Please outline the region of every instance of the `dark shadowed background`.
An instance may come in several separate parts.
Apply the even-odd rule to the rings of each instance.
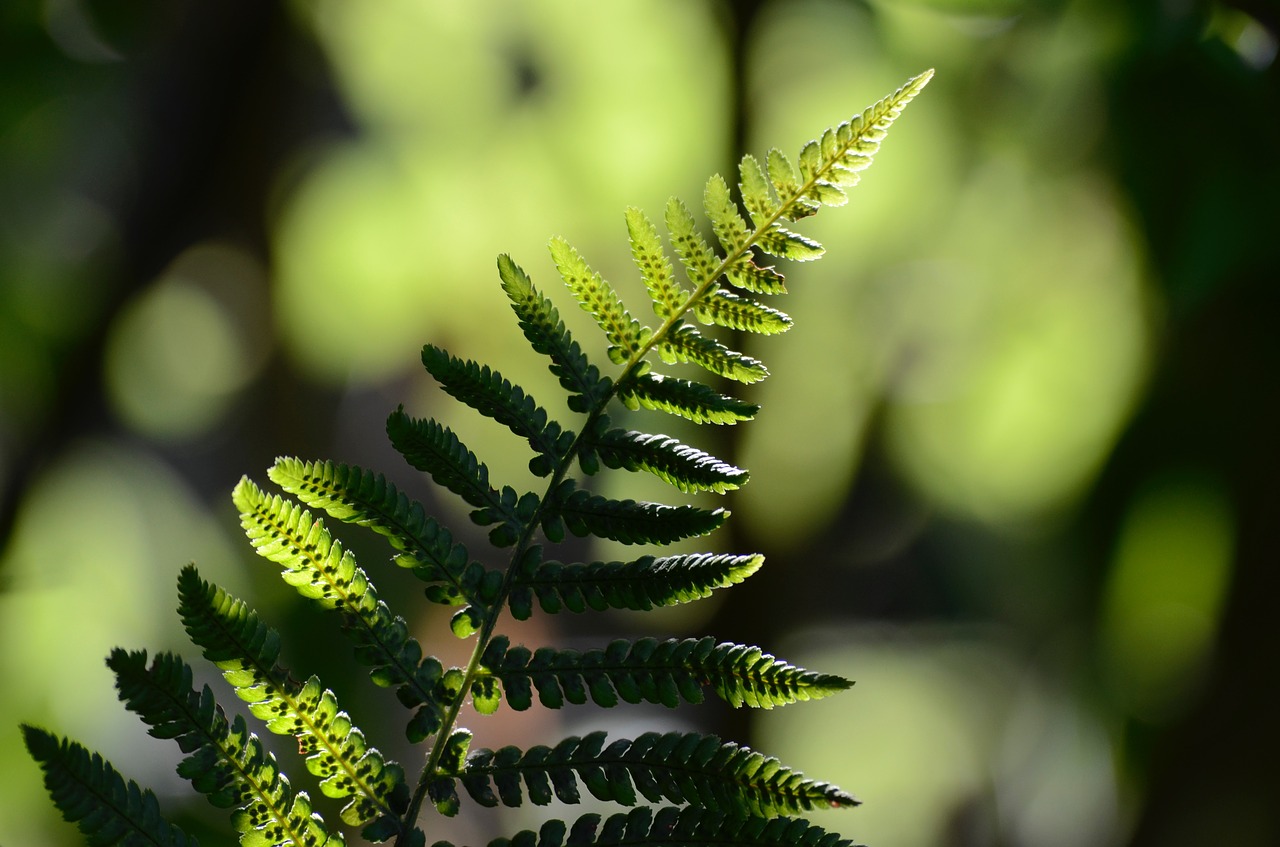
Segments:
[[[255,557],[240,534],[228,493],[242,473],[258,479],[279,453],[380,468],[467,538],[466,512],[416,477],[386,445],[382,420],[398,404],[458,427],[498,479],[526,481],[524,444],[443,396],[417,364],[424,341],[494,365],[557,408],[555,383],[521,337],[496,281],[495,255],[509,251],[589,341],[596,335],[557,287],[545,243],[562,234],[641,308],[621,211],[632,204],[657,217],[672,193],[695,205],[711,172],[733,175],[740,153],[798,146],[932,66],[938,75],[896,126],[847,208],[825,211],[804,230],[829,248],[821,263],[789,268],[791,334],[742,342],[774,372],[750,397],[765,407],[754,424],[681,436],[752,470],[752,484],[726,500],[736,517],[710,543],[725,551],[767,553],[764,571],[716,599],[660,615],[536,619],[515,632],[525,643],[598,643],[612,634],[719,635],[858,682],[843,696],[753,716],[718,708],[510,713],[471,722],[480,744],[546,741],[594,724],[631,734],[637,720],[716,731],[856,793],[866,805],[815,821],[877,847],[1280,844],[1275,612],[1280,586],[1279,230],[1280,14],[1268,1],[940,0],[697,2],[108,2],[17,0],[0,9],[0,845],[80,844],[47,799],[16,726],[26,720],[78,739],[160,793],[164,809],[196,833],[220,817],[171,773],[178,756],[117,704],[103,658],[113,646],[193,652],[177,623],[175,579],[184,562],[243,596],[294,639],[290,663],[335,688],[373,741],[408,763],[392,696],[326,664],[345,644]],[[371,575],[432,650],[459,651],[442,617],[364,536],[346,533]],[[486,812],[427,834],[475,844],[537,821],[533,810]],[[656,485],[627,495],[673,499]],[[618,496],[633,479],[603,481]]]

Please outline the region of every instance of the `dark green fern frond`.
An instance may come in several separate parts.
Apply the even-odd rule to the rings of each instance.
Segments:
[[[402,769],[394,762],[385,762],[380,752],[367,744],[363,733],[352,725],[347,714],[339,709],[335,695],[314,676],[299,684],[277,662],[280,650],[280,633],[264,624],[252,609],[217,586],[202,580],[193,565],[183,569],[179,581],[180,600],[179,611],[191,640],[203,650],[204,657],[219,667],[249,708],[273,733],[295,737],[309,771],[322,779],[320,786],[326,796],[351,799],[340,814],[344,822],[361,826],[381,817],[393,822],[408,800],[408,790]],[[398,798],[400,809],[394,808],[393,798]]]
[[[641,807],[603,819],[597,813],[582,816],[570,827],[560,820],[547,821],[538,832],[524,830],[509,838],[493,839],[487,847],[640,847],[644,845],[664,845],[668,847],[722,847],[728,843],[747,847],[852,847],[852,842],[800,819],[747,817],[722,813],[690,806],[685,808],[663,807],[655,811],[648,807]],[[453,847],[451,843],[440,841],[432,847]]]
[[[554,747],[539,745],[523,752],[514,747],[473,751],[456,775],[471,797],[483,806],[523,806],[526,795],[531,802],[545,806],[554,797],[564,803],[579,803],[579,780],[596,799],[630,806],[641,800],[656,803],[688,804],[726,813],[767,816],[857,805],[856,799],[828,783],[808,779],[772,758],[709,734],[645,732],[634,740],[619,739],[604,747],[606,733],[598,730],[583,737],[569,736]]]
[[[449,428],[432,419],[418,419],[408,416],[401,408],[392,413],[387,420],[387,431],[393,445],[413,467],[428,474],[440,485],[450,490],[476,509],[471,517],[483,525],[499,522],[518,529],[521,522],[515,511],[515,491],[505,486],[501,494],[491,487],[487,469]]]
[[[292,503],[277,496],[269,497],[245,477],[233,490],[233,500],[241,512],[241,523],[257,554],[284,567],[283,578],[303,595],[327,607],[342,611],[346,631],[356,644],[356,658],[372,668],[371,677],[380,686],[398,688],[397,697],[409,708],[421,706],[406,730],[411,740],[421,740],[439,729],[443,714],[433,690],[444,669],[435,657],[423,658],[420,644],[408,634],[408,626],[402,618],[392,615],[356,563],[353,555],[332,538],[323,523]]]
[[[118,845],[122,847],[195,847],[199,843],[161,817],[157,800],[152,791],[142,789],[132,780],[127,781],[101,756],[68,739],[61,740],[44,730],[25,724],[21,728],[27,749],[43,771],[45,787],[64,818],[77,825],[91,847]]]
[[[586,412],[607,400],[613,389],[612,380],[601,376],[597,368],[589,363],[584,353],[565,327],[554,304],[539,292],[522,269],[504,253],[498,257],[498,266],[503,288],[510,300],[522,331],[536,352],[549,356],[551,360],[550,370],[569,394],[568,405],[572,411]]]
[[[731,513],[721,508],[707,510],[692,506],[677,506],[629,500],[613,500],[572,487],[572,479],[557,491],[554,512],[574,535],[581,537],[595,536],[630,544],[648,543],[665,544],[710,533],[722,525]]]
[[[530,707],[533,693],[536,688],[541,704],[553,709],[590,700],[603,707],[616,706],[619,700],[630,703],[649,702],[675,708],[682,700],[697,704],[704,700],[703,687],[707,686],[733,707],[746,706],[766,709],[795,702],[819,699],[849,688],[853,683],[841,677],[799,669],[754,647],[730,643],[716,643],[715,638],[614,640],[606,648],[581,651],[568,649],[512,647],[504,637],[494,637],[481,662],[485,670],[500,680],[509,705],[518,711]]]
[[[340,834],[330,835],[320,817],[313,814],[306,792],[294,792],[273,756],[247,728],[241,716],[229,722],[206,685],[198,694],[192,687],[192,669],[172,654],[159,654],[148,669],[145,651],[130,653],[117,648],[107,661],[116,676],[120,698],[151,727],[150,732],[154,737],[175,739],[186,756],[177,771],[217,807],[238,809],[232,819],[245,847],[285,844],[312,847],[344,844]]]
[[[546,412],[518,386],[514,386],[495,371],[474,362],[457,359],[439,348],[428,344],[423,347],[422,358],[424,366],[448,393],[488,417],[504,425],[517,435],[526,439],[538,456],[529,465],[537,476],[546,476],[568,453],[574,441],[574,433],[562,430],[559,423],[549,420]]]
[[[533,569],[517,573],[509,600],[513,615],[519,620],[530,616],[534,597],[545,612],[621,609],[645,611],[657,607],[679,604],[709,597],[713,590],[742,582],[763,564],[763,555],[699,554],[662,557],[644,556],[632,562],[602,562],[567,564],[551,561],[536,564]]]
[[[634,409],[642,407],[677,415],[696,423],[731,424],[753,419],[759,410],[759,406],[720,394],[705,384],[684,379],[652,373],[648,373],[628,381],[619,387],[618,397],[629,407]]]
[[[665,435],[657,435],[612,428],[588,443],[588,447],[594,450],[605,465],[613,469],[642,470],[654,474],[683,492],[711,491],[721,493],[741,487],[749,478],[748,472],[724,462],[711,455]]]
[[[268,471],[269,479],[310,507],[322,509],[339,520],[368,527],[386,538],[396,550],[403,551],[394,558],[397,564],[410,570],[420,579],[429,584],[425,595],[435,602],[450,605],[472,604],[482,606],[488,603],[480,588],[488,582],[486,568],[471,559],[464,545],[455,542],[450,532],[424,513],[421,504],[408,498],[383,476],[358,467],[329,462],[310,463],[291,458],[280,458]]]

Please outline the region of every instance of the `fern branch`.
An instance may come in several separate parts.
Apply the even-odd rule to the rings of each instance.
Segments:
[[[523,620],[530,616],[535,596],[544,612],[622,609],[646,611],[655,607],[675,605],[709,597],[713,590],[739,583],[755,572],[763,564],[763,555],[688,554],[658,558],[645,556],[630,562],[601,562],[569,564],[536,561],[534,567],[518,573],[508,600],[514,616]]]
[[[512,647],[504,636],[493,637],[483,658],[483,668],[500,681],[509,706],[519,711],[531,707],[534,688],[542,705],[553,708],[587,703],[588,697],[600,707],[614,707],[621,700],[628,703],[648,702],[674,708],[681,702],[701,703],[705,685],[733,707],[748,706],[767,709],[795,702],[819,699],[849,688],[853,683],[841,677],[799,669],[754,647],[730,643],[716,643],[714,638],[614,640],[607,647],[580,652],[569,649]]]
[[[708,534],[722,525],[730,513],[722,508],[708,510],[686,505],[676,506],[629,500],[612,500],[572,486],[568,479],[556,492],[552,514],[563,520],[570,532],[579,537],[593,536],[607,538],[629,544],[645,543],[666,544],[679,540]],[[551,540],[559,540],[550,533]]]
[[[140,788],[132,779],[127,782],[101,755],[67,739],[61,740],[41,729],[23,723],[21,728],[27,749],[42,770],[46,789],[65,820],[75,822],[91,847],[118,845],[125,847],[196,847],[197,841],[163,819],[154,792]]]
[[[391,614],[349,552],[330,536],[323,523],[292,503],[277,496],[269,497],[245,477],[233,491],[233,500],[241,512],[241,523],[257,554],[284,567],[282,577],[301,594],[328,608],[338,608],[343,614],[346,630],[355,642],[357,659],[370,666],[373,682],[384,687],[398,686],[397,696],[406,707],[420,707],[406,730],[410,740],[420,741],[441,727],[442,712],[433,690],[444,669],[435,657],[423,658],[420,644],[408,634],[406,621]]]
[[[183,569],[179,579],[180,602],[179,611],[187,632],[209,661],[218,666],[254,715],[262,720],[272,733],[295,736],[309,772],[321,778],[320,788],[326,796],[351,799],[340,813],[344,823],[363,826],[380,817],[398,825],[396,813],[403,810],[408,794],[403,771],[397,763],[384,761],[380,752],[366,743],[364,735],[339,708],[335,695],[314,676],[298,684],[277,661],[280,650],[280,633],[264,624],[252,609],[217,586],[202,580],[193,565]]]
[[[179,774],[187,779],[217,807],[238,809],[232,819],[245,847],[286,844],[308,847],[344,844],[341,834],[330,835],[320,817],[313,814],[306,792],[294,792],[273,756],[247,728],[239,715],[230,724],[206,684],[198,694],[192,687],[192,668],[172,654],[158,654],[148,670],[145,651],[130,653],[116,649],[108,660],[108,666],[115,672],[120,698],[151,727],[151,736],[174,739],[188,756],[178,767]]]
[[[751,419],[758,413],[760,407],[718,393],[703,383],[648,372],[618,386],[618,398],[632,410],[642,407],[677,415],[696,423],[732,424]]]
[[[514,747],[475,750],[454,775],[476,802],[486,806],[521,806],[526,796],[535,804],[546,805],[554,797],[564,803],[580,803],[578,783],[582,782],[595,799],[631,806],[640,798],[652,803],[689,804],[725,813],[767,816],[858,805],[856,799],[832,785],[808,779],[772,758],[709,734],[645,732],[634,740],[620,739],[604,748],[606,733],[598,730],[583,737],[569,736],[553,748],[539,745],[522,752]]]

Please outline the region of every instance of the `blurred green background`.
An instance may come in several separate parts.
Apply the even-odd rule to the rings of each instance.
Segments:
[[[590,341],[595,337],[557,290],[545,243],[562,234],[635,299],[621,210],[635,204],[657,217],[670,194],[697,203],[705,178],[773,145],[788,152],[932,66],[938,75],[896,126],[847,208],[826,211],[804,229],[829,247],[823,262],[789,269],[795,332],[748,346],[775,374],[750,397],[765,407],[753,425],[683,436],[753,470],[753,485],[726,499],[736,518],[713,542],[722,550],[766,552],[769,565],[745,585],[675,614],[530,621],[515,634],[527,642],[598,643],[610,633],[717,634],[858,681],[843,697],[752,716],[721,709],[536,712],[472,722],[481,744],[546,741],[596,723],[631,734],[639,722],[715,730],[858,794],[865,806],[816,821],[872,846],[1280,844],[1275,599],[1280,588],[1280,333],[1277,329],[1280,169],[1279,12],[1268,0],[868,0],[602,2],[107,2],[16,0],[0,12],[0,846],[81,843],[47,801],[16,724],[33,721],[102,751],[194,832],[219,818],[171,773],[178,756],[117,705],[103,658],[113,646],[192,651],[176,622],[175,576],[187,560],[296,635],[290,660],[301,673],[321,672],[377,744],[406,760],[390,694],[324,668],[343,642],[255,557],[240,536],[228,493],[243,472],[260,479],[277,453],[380,468],[469,538],[464,512],[416,478],[386,445],[381,422],[398,403],[466,429],[466,441],[504,482],[527,479],[521,443],[442,398],[416,362],[424,341],[494,365],[556,408],[554,383],[520,336],[496,281],[494,256],[509,251]],[[460,648],[374,542],[347,534],[375,581],[435,650]],[[537,818],[484,811],[441,832],[474,845]]]

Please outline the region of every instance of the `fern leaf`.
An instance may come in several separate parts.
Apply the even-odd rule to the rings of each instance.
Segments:
[[[398,687],[397,696],[408,708],[421,706],[407,729],[410,740],[419,741],[436,731],[442,723],[442,711],[433,691],[444,670],[434,657],[423,658],[419,643],[409,635],[406,621],[391,614],[349,552],[331,537],[321,521],[313,519],[310,513],[277,496],[268,497],[251,481],[244,477],[233,491],[233,500],[241,512],[241,523],[257,554],[284,567],[283,578],[303,595],[327,607],[341,610],[346,630],[356,644],[356,658],[372,668],[371,677],[381,687]]]
[[[603,819],[597,814],[582,815],[569,827],[561,820],[549,820],[536,832],[524,830],[509,838],[492,840],[487,847],[640,847],[644,845],[665,845],[669,847],[720,847],[729,843],[746,847],[852,847],[852,842],[801,819],[746,817],[707,810],[692,806],[682,808],[664,807],[656,810],[644,806]],[[433,847],[454,847],[450,843],[441,841]]]
[[[126,781],[101,755],[67,739],[60,740],[44,730],[24,724],[21,728],[27,749],[43,771],[44,785],[65,820],[75,822],[91,847],[161,845],[165,847],[194,847],[199,843],[161,817],[157,800],[152,790],[144,790],[133,780]]]
[[[748,706],[767,709],[794,702],[819,699],[849,688],[853,683],[840,677],[799,669],[756,648],[732,643],[716,643],[714,638],[614,640],[606,648],[583,651],[510,647],[505,638],[496,637],[484,655],[482,666],[501,681],[508,703],[517,711],[530,707],[534,687],[543,706],[560,709],[565,703],[584,704],[588,699],[605,708],[616,706],[619,700],[629,703],[649,702],[674,708],[682,700],[700,704],[705,684],[733,707]]]
[[[393,445],[413,467],[430,475],[437,483],[448,489],[476,508],[471,518],[482,526],[498,522],[502,530],[518,532],[521,524],[515,510],[516,494],[510,487],[505,487],[501,494],[489,486],[488,470],[449,428],[432,419],[412,419],[400,407],[389,416],[386,428]],[[491,533],[491,540],[498,544],[498,537]]]
[[[600,730],[581,737],[569,736],[553,748],[539,745],[523,752],[514,747],[472,752],[461,769],[452,773],[476,802],[486,806],[522,806],[526,795],[534,804],[545,805],[554,797],[564,803],[580,803],[578,783],[582,782],[595,799],[631,806],[641,799],[654,803],[688,804],[733,814],[768,816],[858,805],[857,799],[828,783],[808,779],[772,758],[709,734],[675,732],[642,734],[634,740],[619,739],[604,748],[606,733]]]
[[[759,237],[757,244],[763,252],[777,257],[800,262],[816,260],[825,254],[825,248],[816,241],[786,229],[776,224]]]
[[[728,255],[740,254],[747,249],[749,238],[749,228],[739,213],[737,207],[732,198],[729,187],[724,178],[717,174],[708,179],[704,192],[704,208],[719,242]]]
[[[409,799],[404,773],[398,764],[384,761],[380,751],[367,745],[363,734],[338,707],[336,697],[314,677],[299,685],[277,661],[280,650],[280,633],[264,624],[252,609],[217,586],[202,580],[193,565],[183,569],[179,579],[180,613],[187,632],[206,658],[220,668],[254,715],[263,720],[271,732],[295,737],[309,771],[322,779],[320,788],[328,797],[351,798],[340,814],[345,823],[361,826],[381,817],[398,821],[391,799],[396,795],[403,805]]]
[[[741,487],[750,478],[747,471],[728,464],[702,451],[684,444],[671,437],[611,428],[590,444],[605,465],[613,469],[642,470],[654,474],[683,492],[710,491],[721,493]]]
[[[449,394],[506,427],[518,436],[525,438],[538,456],[529,466],[539,476],[547,476],[568,452],[574,440],[574,433],[562,431],[558,422],[548,420],[548,414],[518,386],[512,384],[487,366],[457,359],[438,347],[428,344],[423,347],[422,358],[424,366]]]
[[[753,419],[759,410],[759,406],[720,394],[705,384],[684,379],[652,373],[648,373],[629,380],[619,386],[619,398],[632,409],[642,407],[677,415],[696,423],[731,424]]]
[[[767,226],[776,216],[780,207],[778,202],[772,195],[769,182],[759,162],[755,157],[748,154],[744,156],[740,164],[740,179],[739,188],[743,203],[753,223],[757,229]]]
[[[780,311],[724,290],[718,290],[697,301],[695,314],[702,323],[717,325],[733,329],[768,335],[781,333],[791,328],[792,322],[789,316]]]
[[[671,198],[667,203],[665,221],[672,244],[684,267],[690,281],[697,290],[712,286],[720,269],[720,260],[699,233],[695,219],[685,204],[677,198]]]
[[[663,360],[670,363],[679,362],[695,364],[716,375],[747,384],[759,381],[768,376],[768,371],[761,362],[744,354],[734,351],[717,341],[700,333],[692,326],[685,324],[675,328],[660,340],[658,348]]]
[[[589,363],[584,353],[565,327],[554,304],[537,290],[523,270],[504,253],[498,257],[499,275],[524,335],[535,351],[551,357],[550,370],[569,393],[568,406],[573,411],[586,412],[602,403],[612,392],[612,380],[601,376],[597,368]]]
[[[838,206],[848,201],[844,189],[857,183],[859,171],[869,166],[889,128],[909,102],[919,93],[932,77],[933,71],[928,71],[907,82],[893,94],[881,100],[850,120],[826,131],[819,141],[810,142],[802,149],[799,162],[800,177],[803,182],[793,201],[785,204],[780,214],[793,219],[814,213],[819,205]]]
[[[645,611],[653,608],[691,602],[709,597],[714,590],[742,582],[762,565],[764,556],[698,553],[663,557],[644,556],[632,562],[602,562],[567,564],[552,561],[542,562],[516,576],[509,599],[513,615],[519,619],[528,619],[535,596],[544,612],[557,613],[563,610],[579,613],[588,610],[623,609]]]
[[[749,253],[738,258],[728,265],[725,274],[729,282],[740,289],[754,293],[771,295],[786,294],[785,278],[772,267],[762,267],[756,264]]]
[[[583,309],[592,315],[605,334],[610,344],[607,352],[610,360],[617,364],[625,363],[629,357],[638,356],[651,332],[632,318],[611,286],[589,266],[579,253],[562,238],[556,238],[551,241],[550,248],[555,263],[566,285],[578,300]]]
[[[655,226],[640,209],[628,208],[625,213],[633,259],[640,273],[652,300],[655,314],[663,320],[679,315],[684,308],[689,296],[681,287],[674,277],[672,268],[663,249]]]
[[[681,539],[706,535],[722,525],[730,513],[722,508],[708,510],[690,506],[677,506],[629,500],[613,500],[572,487],[572,480],[566,480],[557,493],[554,514],[578,537],[596,536],[630,544],[668,544]]]
[[[238,809],[232,819],[244,845],[342,845],[340,834],[330,835],[319,816],[313,815],[306,792],[295,793],[273,756],[247,728],[241,716],[229,722],[206,684],[198,694],[192,687],[192,669],[172,654],[159,654],[148,669],[145,651],[129,653],[117,648],[108,659],[108,666],[115,672],[120,698],[151,727],[151,736],[174,739],[187,756],[177,770],[217,807]]]
[[[280,458],[267,473],[271,480],[308,506],[321,509],[336,519],[370,528],[387,539],[400,554],[394,558],[398,565],[409,569],[420,579],[429,584],[425,595],[434,602],[450,605],[470,604],[486,606],[494,599],[481,590],[492,582],[483,566],[471,559],[464,545],[454,542],[451,533],[423,511],[421,504],[408,498],[381,474],[375,474],[359,467],[330,462],[311,463],[292,458]]]

